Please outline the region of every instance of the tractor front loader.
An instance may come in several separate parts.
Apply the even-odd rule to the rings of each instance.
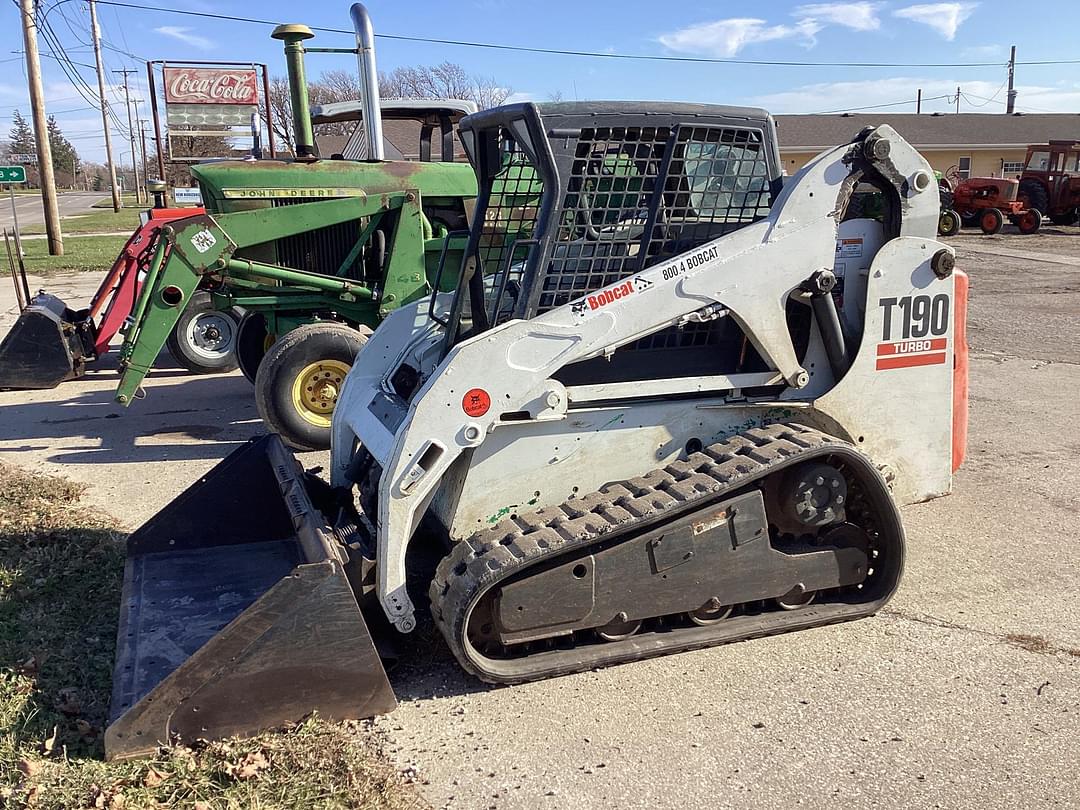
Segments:
[[[160,241],[141,294],[132,311],[121,354],[122,372],[116,401],[130,405],[169,335],[189,315],[195,290],[211,289],[213,307],[219,312],[244,311],[234,337],[239,366],[255,387],[256,404],[265,423],[296,450],[328,449],[333,406],[353,359],[373,329],[392,310],[429,294],[441,256],[461,257],[477,182],[469,165],[454,161],[454,126],[475,104],[453,100],[379,101],[371,25],[361,4],[353,6],[359,55],[362,92],[359,101],[338,103],[316,111],[315,122],[357,125],[339,153],[329,160],[316,156],[304,74],[304,41],[313,35],[304,25],[279,25],[272,36],[284,41],[292,93],[297,158],[290,160],[217,161],[190,168],[202,191],[206,214],[173,224]],[[383,134],[384,114],[401,148]],[[408,160],[403,151],[416,145],[418,159]]]
[[[121,328],[141,287],[141,276],[148,267],[164,223],[194,214],[193,209],[170,209],[159,206],[146,211],[145,220],[127,241],[85,309],[74,310],[56,296],[41,291],[26,302],[16,322],[0,344],[0,389],[53,389],[63,381],[81,376],[89,363],[106,354],[111,340]]]
[[[108,756],[136,756],[165,741],[248,733],[316,711],[336,719],[377,713],[394,705],[368,629],[382,625],[411,633],[427,610],[462,667],[485,682],[509,684],[870,616],[889,600],[899,584],[906,549],[899,506],[946,495],[963,454],[966,425],[965,275],[954,267],[954,252],[935,238],[940,202],[929,164],[889,126],[871,127],[813,160],[782,185],[774,121],[761,109],[643,102],[513,104],[468,116],[459,129],[478,178],[477,208],[454,289],[402,307],[387,316],[354,362],[334,411],[330,484],[303,472],[272,433],[236,451],[129,539]],[[882,194],[881,219],[851,216],[849,201],[867,192]],[[438,565],[426,569],[410,551],[437,553]]]

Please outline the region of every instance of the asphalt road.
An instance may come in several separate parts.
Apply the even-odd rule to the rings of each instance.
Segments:
[[[1080,570],[1074,560],[1080,533],[1080,442],[1072,425],[1080,421],[1080,276],[1075,265],[1036,257],[1080,258],[1080,229],[1053,229],[1036,237],[964,235],[951,240],[973,281],[968,333],[972,349],[970,447],[952,496],[904,509],[909,557],[900,592],[880,615],[858,622],[706,650],[516,687],[490,689],[462,675],[437,639],[426,647],[423,627],[391,679],[402,701],[398,711],[371,724],[386,752],[436,807],[469,808],[910,808],[1080,807],[1080,608]],[[110,403],[115,374],[106,367],[52,392],[0,393],[0,459],[89,483],[88,498],[134,527],[259,427],[248,384],[239,375],[188,377],[168,367],[150,378],[147,397],[125,411]],[[63,295],[86,296],[94,285],[83,276],[50,283]],[[1,291],[0,331],[10,322],[11,293]]]
[[[101,192],[61,192],[58,196],[58,209],[61,217],[82,213],[91,209],[93,204],[108,195]],[[40,195],[18,194],[14,197],[20,229],[30,225],[44,223],[44,212]],[[10,197],[5,187],[0,187],[0,229],[13,227],[13,221]]]

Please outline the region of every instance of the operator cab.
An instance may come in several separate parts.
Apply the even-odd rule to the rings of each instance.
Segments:
[[[385,99],[380,102],[386,159],[428,162],[435,160],[445,162],[466,161],[466,157],[455,137],[456,126],[463,117],[477,111],[477,105],[471,101],[456,99]],[[312,125],[324,131],[316,134],[316,149],[320,156],[352,160],[369,160],[366,128],[362,126],[363,102],[356,99],[313,106],[312,111]],[[434,143],[436,147],[435,158],[432,149]]]

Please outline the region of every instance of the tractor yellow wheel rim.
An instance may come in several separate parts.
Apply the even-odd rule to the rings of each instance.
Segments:
[[[350,368],[349,364],[335,360],[323,360],[306,366],[294,380],[292,388],[292,403],[298,414],[307,422],[317,427],[330,428],[332,414],[345,378]]]

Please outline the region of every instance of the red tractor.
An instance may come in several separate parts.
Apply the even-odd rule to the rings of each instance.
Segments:
[[[1014,179],[990,177],[979,177],[959,181],[953,191],[953,209],[959,213],[964,224],[978,225],[985,234],[991,235],[1000,232],[1007,217],[1023,234],[1034,234],[1041,228],[1042,214],[1037,208],[1029,206],[1018,198],[1020,183]]]
[[[1070,140],[1051,140],[1047,145],[1029,145],[1024,169],[1019,182],[1019,199],[1027,206],[1039,211],[1056,225],[1070,225],[1076,222],[1080,208],[1080,141]]]

